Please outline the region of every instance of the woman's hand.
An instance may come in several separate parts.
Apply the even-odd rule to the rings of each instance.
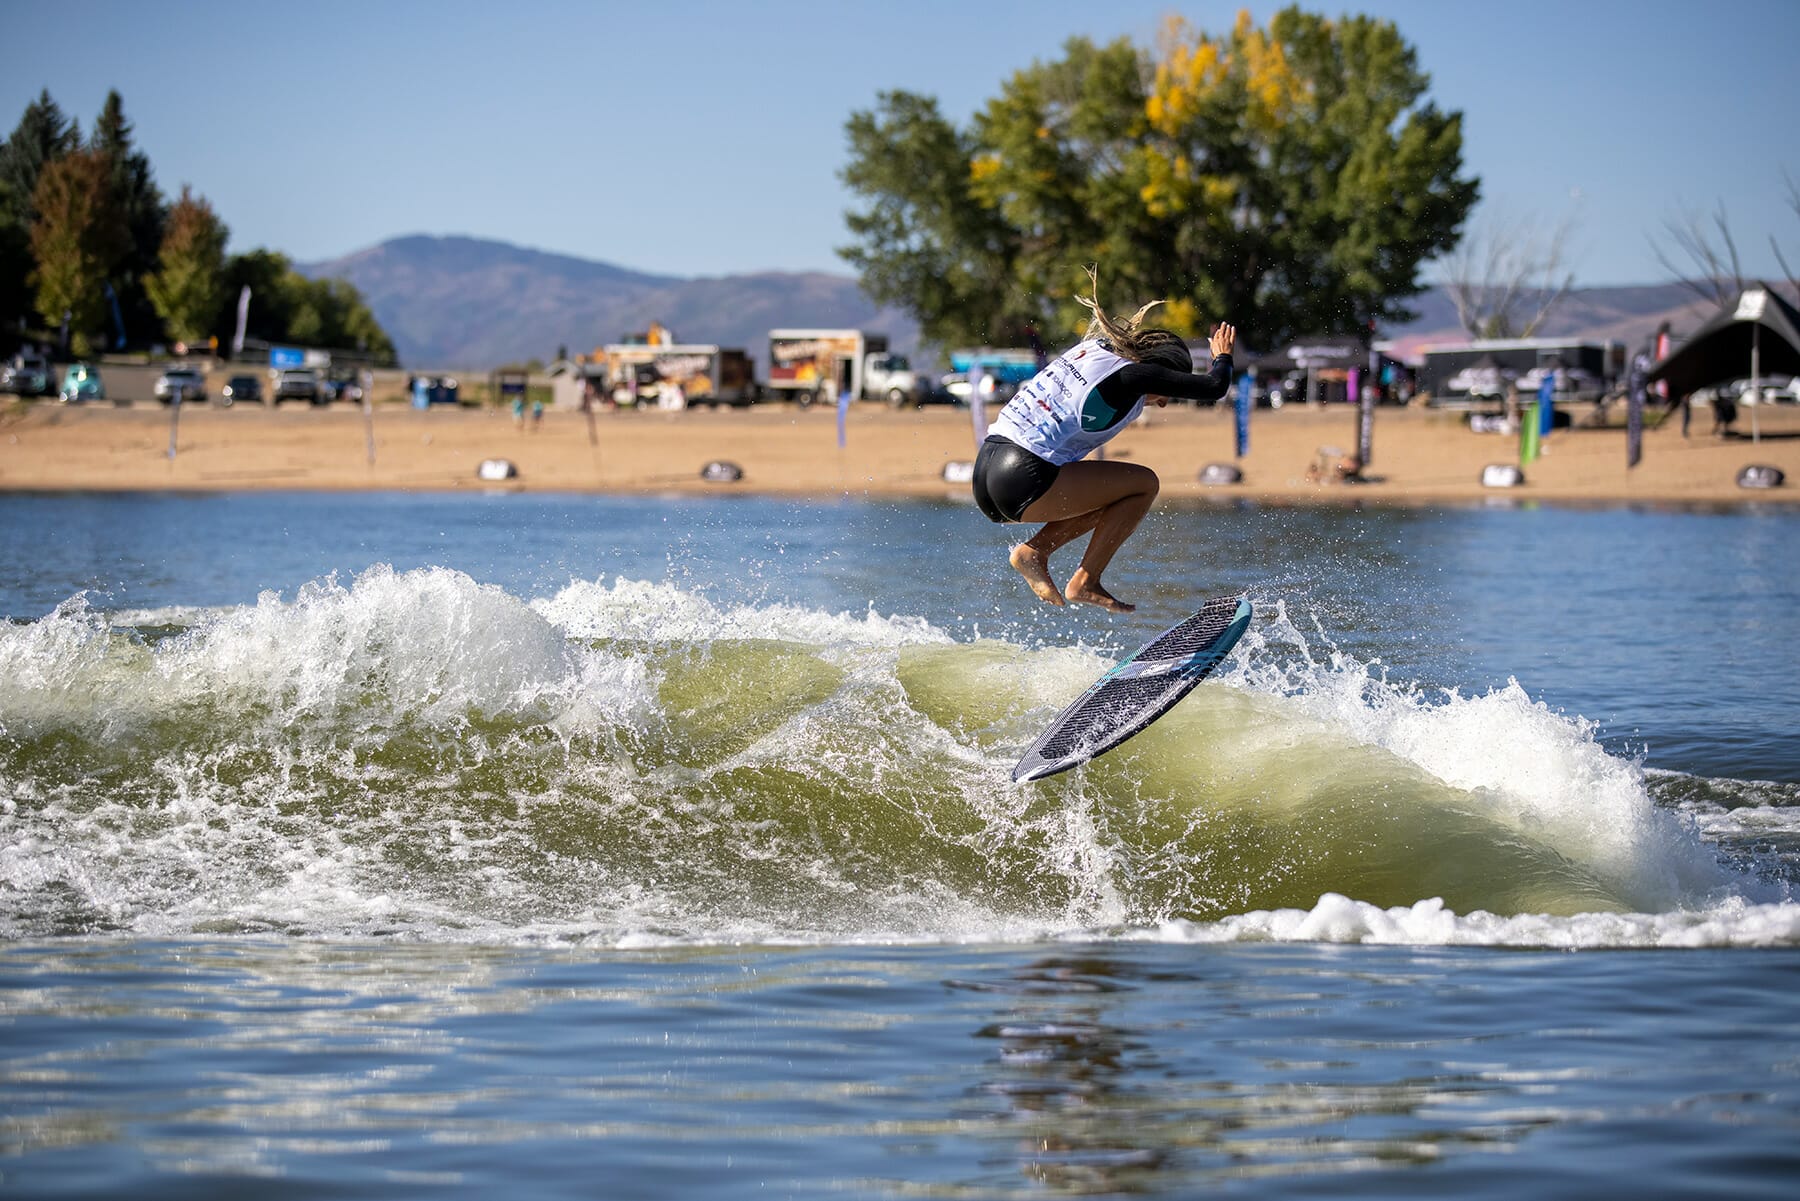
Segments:
[[[1228,323],[1220,323],[1213,331],[1210,336],[1210,350],[1214,356],[1231,353],[1234,346],[1236,333],[1234,326]]]

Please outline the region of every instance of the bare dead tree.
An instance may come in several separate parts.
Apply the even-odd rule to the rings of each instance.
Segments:
[[[1533,336],[1573,286],[1574,274],[1566,268],[1567,243],[1575,222],[1571,211],[1546,235],[1536,219],[1487,221],[1460,242],[1445,259],[1446,285],[1464,331],[1473,339]]]
[[[1658,261],[1680,284],[1703,300],[1722,307],[1733,302],[1745,287],[1739,257],[1724,205],[1721,200],[1708,220],[1695,211],[1684,208],[1678,215],[1664,220],[1666,241],[1653,235],[1649,240]]]
[[[1786,277],[1790,290],[1800,296],[1800,278],[1787,261],[1775,236],[1770,234],[1770,245]],[[1800,187],[1789,172],[1784,169],[1784,178],[1788,191],[1787,201],[1791,210],[1800,219]]]

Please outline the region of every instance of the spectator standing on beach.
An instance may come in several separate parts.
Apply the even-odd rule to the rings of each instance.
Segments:
[[[1118,613],[1135,608],[1113,597],[1102,584],[1102,573],[1154,503],[1160,486],[1156,473],[1138,463],[1087,459],[1141,414],[1146,403],[1165,406],[1169,399],[1217,400],[1230,388],[1235,329],[1223,322],[1211,333],[1212,368],[1196,376],[1186,341],[1170,330],[1142,327],[1143,318],[1161,301],[1148,302],[1129,318],[1111,317],[1099,303],[1096,270],[1088,269],[1095,295],[1075,298],[1093,314],[1084,340],[1059,355],[1017,390],[989,428],[974,465],[972,487],[979,509],[994,523],[1043,523],[1037,533],[1011,550],[1010,563],[1043,602],[1060,605],[1068,601],[1094,604]],[[1060,546],[1092,533],[1080,564],[1060,589],[1049,572],[1049,558]]]

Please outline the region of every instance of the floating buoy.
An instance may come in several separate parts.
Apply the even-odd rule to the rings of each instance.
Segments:
[[[1225,485],[1238,484],[1243,481],[1243,473],[1236,465],[1222,463],[1209,463],[1202,468],[1198,474],[1198,481],[1204,485]]]
[[[1484,467],[1481,477],[1481,482],[1484,487],[1501,488],[1522,486],[1525,482],[1525,475],[1519,467],[1509,464],[1489,464]]]
[[[1768,489],[1781,486],[1785,479],[1785,474],[1781,469],[1771,465],[1754,465],[1746,465],[1737,475],[1737,483],[1739,487],[1749,489]]]
[[[704,481],[720,483],[741,481],[744,477],[744,470],[735,463],[721,460],[708,462],[701,470],[700,475]]]
[[[968,483],[972,481],[974,466],[973,461],[959,460],[953,460],[945,463],[942,469],[942,479],[949,483]]]
[[[512,461],[501,458],[482,460],[477,471],[478,478],[488,481],[501,481],[518,478],[519,473],[517,467]]]

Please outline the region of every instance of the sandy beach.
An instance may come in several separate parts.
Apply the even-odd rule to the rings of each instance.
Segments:
[[[838,448],[835,411],[773,404],[740,410],[550,412],[535,428],[498,409],[417,410],[379,405],[368,422],[358,408],[184,407],[170,457],[171,413],[159,407],[66,406],[43,403],[0,411],[0,491],[234,490],[480,490],[498,486],[541,491],[630,492],[750,491],[782,495],[963,496],[967,486],[944,482],[945,464],[972,459],[975,439],[966,409],[895,411],[867,403],[849,412],[846,447]],[[1517,436],[1472,433],[1463,414],[1415,407],[1378,410],[1368,483],[1315,483],[1306,473],[1323,448],[1354,451],[1356,428],[1352,409],[1291,407],[1256,413],[1240,485],[1202,486],[1197,473],[1208,463],[1234,463],[1232,416],[1226,408],[1154,410],[1106,447],[1109,455],[1147,464],[1161,475],[1164,497],[1240,497],[1279,502],[1456,503],[1506,497],[1564,502],[1675,503],[1795,502],[1800,499],[1800,407],[1771,405],[1757,413],[1762,440],[1752,443],[1747,412],[1731,437],[1712,436],[1710,414],[1695,412],[1689,438],[1681,436],[1678,419],[1645,433],[1643,462],[1627,470],[1623,429],[1558,429],[1520,487],[1494,490],[1480,483],[1484,465],[1517,462]],[[1738,471],[1750,463],[1777,466],[1788,476],[1783,488],[1750,491],[1736,485]],[[733,485],[703,482],[700,468],[713,459],[739,464],[745,477]],[[494,457],[515,463],[518,477],[500,486],[477,477],[478,465]]]

